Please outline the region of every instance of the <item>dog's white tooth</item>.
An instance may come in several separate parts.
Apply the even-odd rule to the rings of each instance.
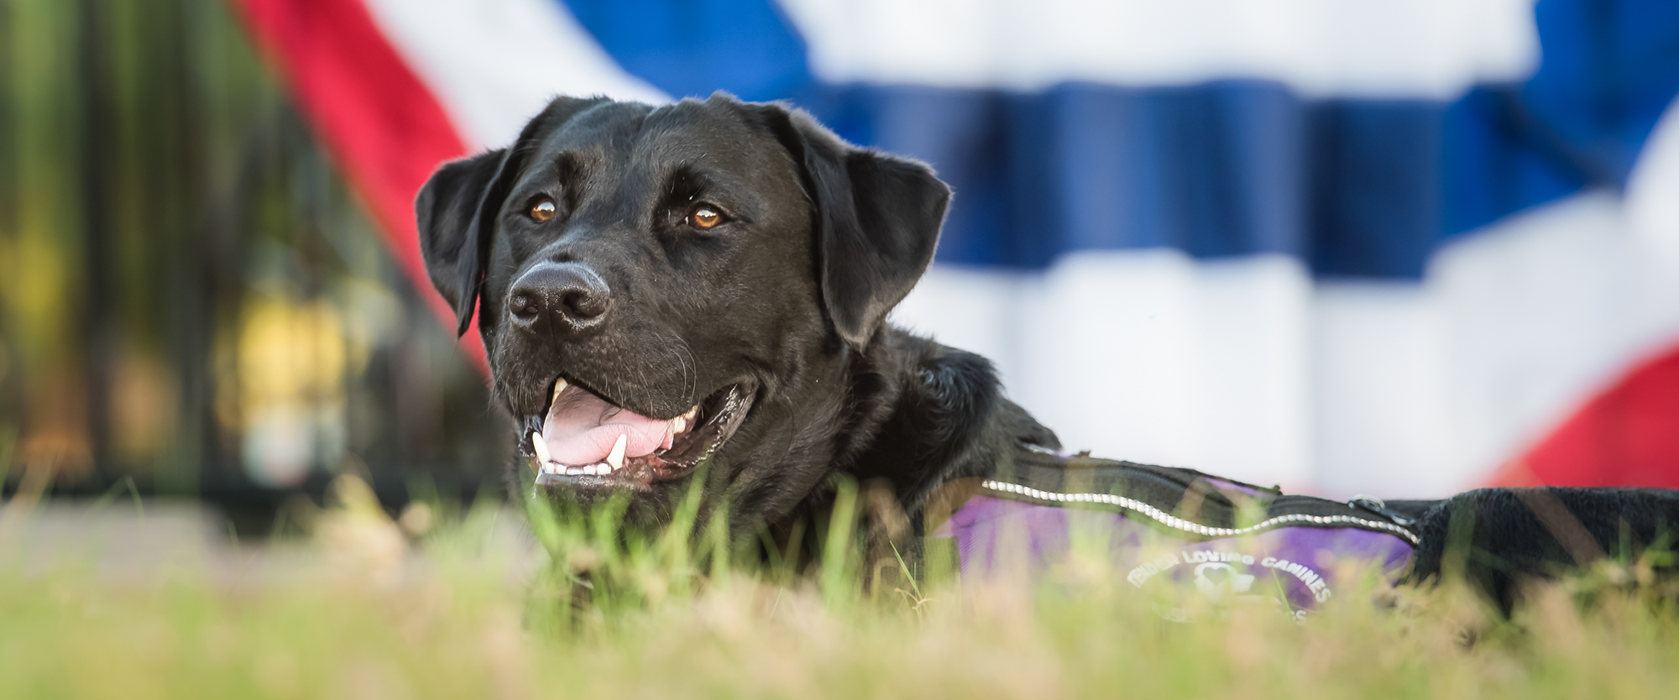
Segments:
[[[685,421],[691,421],[695,418],[698,408],[697,404],[681,416]]]
[[[544,436],[539,432],[533,432],[531,435],[532,445],[535,455],[541,463],[547,463],[551,461],[551,456],[546,446]]]
[[[686,428],[686,418],[679,416],[671,421],[672,427],[672,432],[677,433],[682,433]]]
[[[557,400],[560,395],[565,391],[568,386],[567,380],[559,378],[556,382],[552,395],[552,400]]]
[[[606,463],[611,469],[615,470],[622,467],[627,447],[627,434],[621,434],[615,443],[610,453],[606,458]]]
[[[568,475],[583,475],[583,467],[571,466],[566,468],[565,473]]]
[[[543,468],[545,473],[556,475],[564,474],[564,466],[557,463],[550,462],[550,463],[545,464]]]
[[[581,468],[584,475],[597,475],[597,470],[595,465],[587,465]]]

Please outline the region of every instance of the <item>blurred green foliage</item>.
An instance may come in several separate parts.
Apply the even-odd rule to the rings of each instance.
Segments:
[[[903,577],[866,586],[852,567],[863,553],[844,507],[828,522],[827,554],[841,554],[801,570],[730,555],[721,520],[694,523],[692,501],[682,504],[673,527],[651,533],[623,529],[613,516],[533,510],[531,524],[543,546],[535,549],[492,503],[460,511],[440,502],[417,503],[393,522],[364,485],[347,476],[337,483],[333,507],[313,513],[305,524],[311,540],[256,552],[217,552],[129,571],[66,557],[28,572],[28,552],[6,537],[29,526],[27,514],[0,525],[0,698],[707,698],[1477,698],[1662,698],[1679,683],[1679,625],[1671,585],[1652,582],[1646,562],[1619,562],[1531,591],[1513,620],[1499,619],[1462,586],[1389,590],[1367,577],[1301,621],[1268,603],[1219,605],[1189,589],[1158,599],[1130,585],[1102,554],[1078,553],[1036,585],[1019,576],[987,581]],[[1170,622],[1158,612],[1163,604],[1189,611],[1193,623]]]
[[[293,109],[280,81],[262,61],[230,4],[215,0],[0,0],[0,428],[17,431],[14,464],[54,469],[58,492],[97,492],[130,475],[147,490],[267,503],[271,492],[323,486],[333,473],[349,468],[370,477],[381,496],[400,501],[406,480],[422,472],[437,483],[470,489],[490,478],[503,459],[505,443],[486,407],[484,384],[395,269],[367,218]]]

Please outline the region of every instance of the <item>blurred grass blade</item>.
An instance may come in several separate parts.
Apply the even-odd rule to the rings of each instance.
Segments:
[[[839,478],[837,482],[833,508],[827,528],[820,571],[820,584],[823,595],[830,605],[838,604],[856,594],[857,584],[854,574],[856,567],[854,561],[856,546],[857,484],[848,478]]]

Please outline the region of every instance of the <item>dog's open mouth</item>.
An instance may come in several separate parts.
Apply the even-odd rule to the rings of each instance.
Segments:
[[[545,415],[524,417],[520,452],[536,476],[537,486],[620,487],[648,488],[654,482],[682,477],[713,455],[736,431],[751,405],[751,393],[740,384],[726,386],[672,420],[657,420],[629,411],[588,390],[560,378],[556,379]]]

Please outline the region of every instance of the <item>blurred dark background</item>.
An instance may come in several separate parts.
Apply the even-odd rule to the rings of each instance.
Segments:
[[[8,496],[28,469],[50,469],[52,494],[84,499],[132,489],[144,495],[201,497],[223,508],[241,531],[262,532],[288,497],[320,494],[331,476],[345,471],[365,475],[388,507],[397,508],[415,488],[465,500],[494,485],[507,443],[487,406],[483,379],[396,271],[373,228],[222,0],[78,1],[10,0],[0,3],[0,463]]]

